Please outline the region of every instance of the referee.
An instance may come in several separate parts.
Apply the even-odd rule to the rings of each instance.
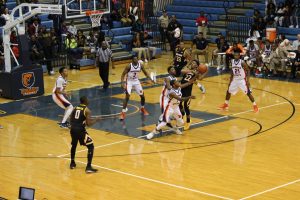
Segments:
[[[111,83],[108,81],[109,75],[109,63],[112,56],[112,51],[109,49],[106,41],[103,41],[101,45],[101,48],[98,49],[96,56],[96,64],[99,68],[99,74],[103,82],[103,88],[105,92]]]

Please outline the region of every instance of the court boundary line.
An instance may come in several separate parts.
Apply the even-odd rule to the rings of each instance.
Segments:
[[[300,182],[300,179],[298,179],[278,186],[265,190],[261,192],[256,193],[252,195],[241,198],[238,200],[245,200],[253,197],[258,196],[262,194],[263,194],[279,189],[285,187],[289,185],[291,185],[295,183]]]
[[[234,200],[231,198],[214,194],[206,192],[191,188],[166,182],[150,178],[122,171],[94,164],[91,165],[97,168],[113,172],[120,174],[125,175],[143,180],[160,184],[172,187],[179,189],[181,189],[196,193],[208,196],[215,197],[220,199],[229,200]],[[75,162],[80,163],[85,165],[88,163],[81,161],[77,161]],[[66,158],[61,158],[67,160],[71,161],[70,160],[72,159]]]
[[[191,126],[202,124],[213,121],[219,120],[225,118],[229,118],[230,116],[234,116],[250,112],[253,112],[253,110],[246,110],[248,111],[244,111],[236,113],[235,113],[228,115],[226,115],[219,117],[211,119],[198,122],[194,123],[191,124]],[[103,145],[95,146],[94,149],[96,149],[122,143],[137,139],[140,139],[146,137],[146,135],[142,135],[144,136],[135,137],[122,140],[116,142],[108,143]],[[278,103],[266,106],[259,108],[260,110],[276,106],[286,104],[289,102],[281,102],[279,103]],[[62,157],[70,155],[70,153],[68,153],[66,154],[59,155],[56,157],[62,158]],[[86,149],[82,149],[84,150],[76,151],[76,153],[84,152],[88,150]],[[162,132],[166,132],[170,130],[165,130]]]

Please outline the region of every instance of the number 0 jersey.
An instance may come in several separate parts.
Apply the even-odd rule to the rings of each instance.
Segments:
[[[70,120],[71,125],[71,129],[85,129],[86,123],[86,113],[87,106],[83,104],[78,105],[80,106],[75,107],[71,115]]]
[[[232,61],[232,65],[233,79],[238,80],[246,79],[246,74],[245,70],[242,65],[242,61],[243,63],[242,59],[237,60],[233,59]]]

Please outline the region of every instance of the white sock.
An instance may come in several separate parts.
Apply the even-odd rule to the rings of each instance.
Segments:
[[[254,107],[256,104],[256,102],[253,102]]]
[[[157,131],[161,130],[162,128],[166,126],[167,123],[163,121],[164,122],[159,123],[156,128]]]
[[[66,123],[67,120],[71,114],[73,110],[73,106],[71,105],[67,107],[65,111],[64,117],[63,118],[62,123]]]
[[[202,86],[203,85],[199,82],[198,81],[197,85],[200,89]]]
[[[127,109],[126,108],[121,110],[123,111],[121,112],[125,112],[123,113],[127,112]]]
[[[225,100],[225,104],[229,105],[227,104],[229,104],[229,100]]]

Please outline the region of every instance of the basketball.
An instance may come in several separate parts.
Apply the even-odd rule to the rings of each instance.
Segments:
[[[203,74],[207,72],[208,68],[206,65],[202,64],[201,63],[198,67],[198,69],[199,73]]]

